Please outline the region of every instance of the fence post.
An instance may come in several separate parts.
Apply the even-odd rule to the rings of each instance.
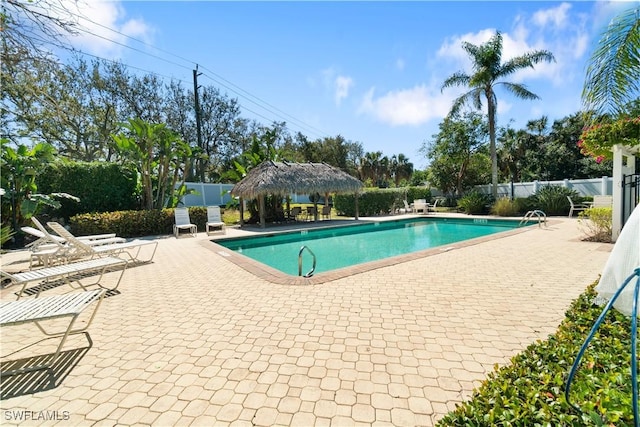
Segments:
[[[608,195],[608,190],[607,192],[608,187],[607,182],[608,184],[608,178],[607,176],[603,176],[602,178],[601,185],[601,195]]]
[[[539,187],[539,182],[538,180],[534,180],[533,185],[533,192],[535,195],[538,191]]]

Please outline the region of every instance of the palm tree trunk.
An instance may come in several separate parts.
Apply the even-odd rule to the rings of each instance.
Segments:
[[[491,171],[492,180],[491,183],[491,191],[495,201],[497,198],[498,170],[497,161],[495,120],[496,106],[493,97],[493,93],[489,96],[487,96],[488,104],[488,119],[490,143]]]

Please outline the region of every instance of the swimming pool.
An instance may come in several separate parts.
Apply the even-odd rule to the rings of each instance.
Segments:
[[[493,219],[431,218],[415,218],[293,231],[256,236],[212,240],[217,244],[289,275],[297,276],[299,271],[299,256],[301,247],[305,246],[310,250],[302,252],[303,274],[307,273],[312,267],[311,251],[316,257],[316,274],[419,251],[486,236],[518,228],[519,221]]]

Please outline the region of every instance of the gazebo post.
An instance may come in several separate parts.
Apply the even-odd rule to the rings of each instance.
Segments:
[[[239,205],[240,221],[240,225],[241,227],[244,226],[244,201],[243,197],[239,197]]]
[[[358,220],[359,218],[359,210],[358,199],[359,195],[357,191],[355,194],[355,220]]]
[[[258,196],[259,202],[259,207],[260,225],[261,229],[266,227],[265,214],[265,196],[261,194],[261,195]]]

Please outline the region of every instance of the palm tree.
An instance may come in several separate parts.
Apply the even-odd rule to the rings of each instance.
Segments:
[[[640,56],[639,52],[640,40],[640,7],[636,6],[613,18],[604,32],[596,49],[591,56],[588,66],[582,96],[586,109],[602,113],[608,110],[612,113],[617,114],[623,112],[627,103],[637,98],[640,91]]]
[[[468,42],[463,42],[462,47],[471,57],[474,72],[470,75],[460,71],[455,73],[445,80],[441,90],[453,86],[468,86],[470,90],[454,100],[450,114],[457,114],[462,107],[470,103],[479,111],[482,107],[482,95],[486,98],[487,104],[492,170],[492,195],[497,198],[498,171],[496,149],[496,122],[497,98],[494,89],[498,86],[502,86],[518,98],[531,100],[540,98],[529,90],[523,85],[499,80],[525,68],[532,68],[536,64],[542,61],[550,62],[556,60],[551,52],[544,50],[533,51],[510,59],[503,63],[501,62],[503,43],[501,32],[497,31],[495,35],[484,44],[477,46]]]

